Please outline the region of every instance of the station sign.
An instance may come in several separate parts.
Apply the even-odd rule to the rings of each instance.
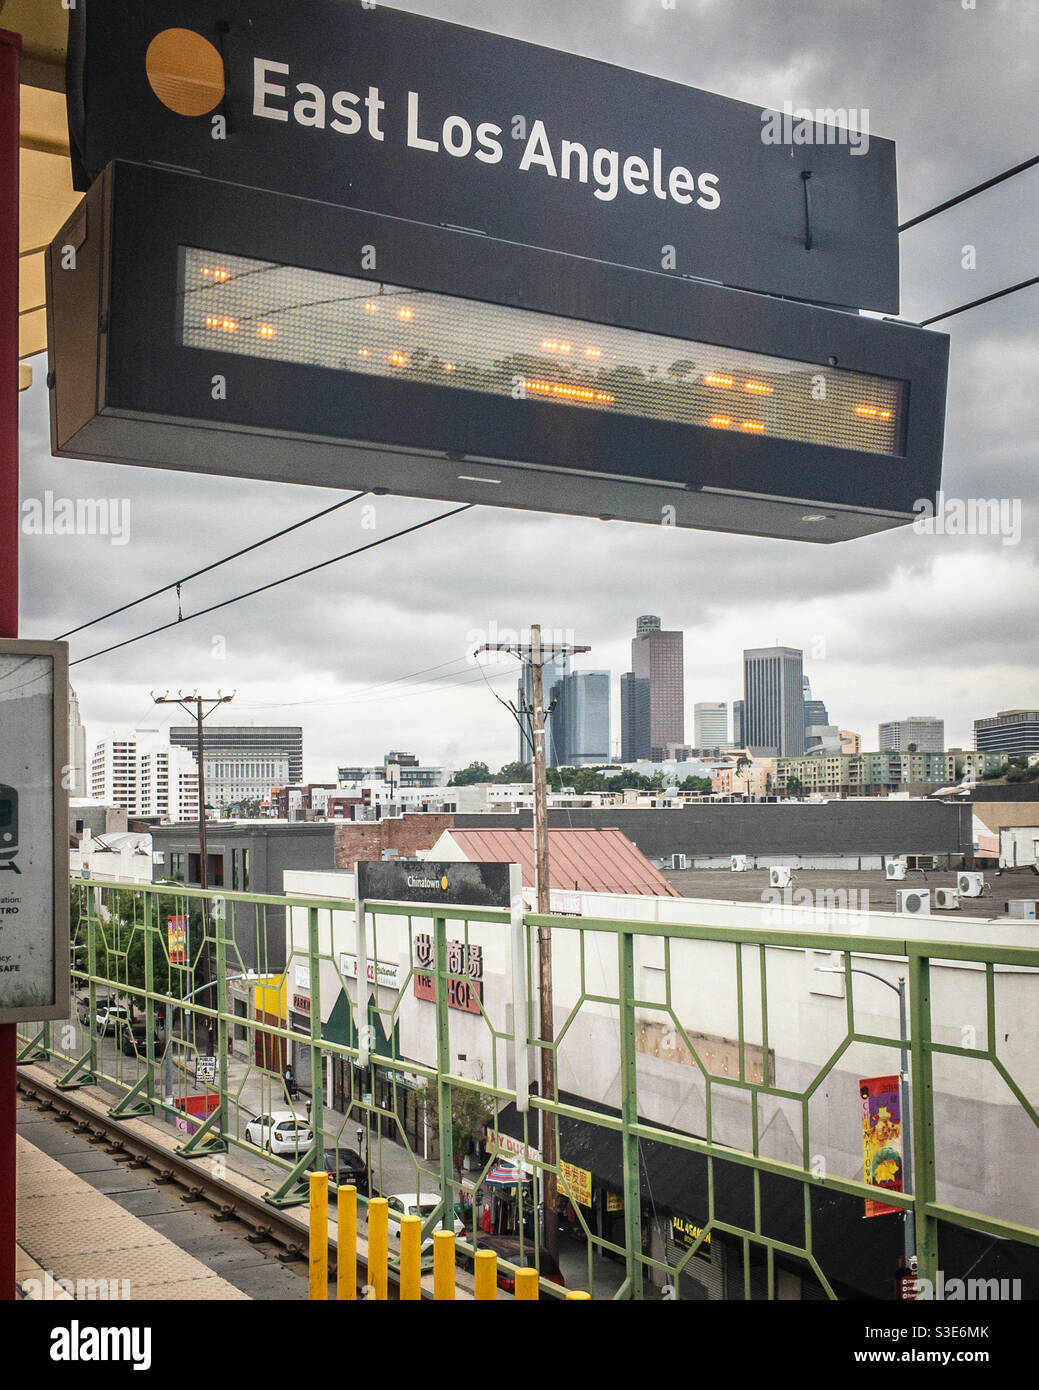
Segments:
[[[65,643],[0,639],[0,1023],[68,1018],[70,1006],[67,731],[68,727],[68,649]]]
[[[511,903],[509,863],[474,863],[406,861],[359,861],[356,866],[357,898],[367,903],[382,901],[406,902],[450,906],[474,906],[509,909]],[[431,964],[431,958],[420,963]]]
[[[774,111],[612,65],[379,5],[339,0],[165,0],[90,0],[70,9],[68,98],[71,144],[81,190],[116,158],[195,171],[209,178],[369,211],[496,241],[800,299],[894,313],[899,310],[895,146],[869,131],[868,112],[839,109]]]
[[[940,485],[949,338],[913,326],[515,245],[507,251],[490,239],[140,165],[115,163],[96,182],[47,252],[47,292],[53,453],[73,457],[489,505],[830,543],[912,522]]]

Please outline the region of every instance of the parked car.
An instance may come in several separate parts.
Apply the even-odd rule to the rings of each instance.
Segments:
[[[314,1134],[309,1122],[286,1111],[277,1111],[255,1117],[245,1126],[245,1137],[248,1142],[279,1156],[295,1156],[313,1142]]]
[[[389,1233],[391,1240],[400,1241],[400,1220],[403,1215],[419,1216],[424,1224],[442,1203],[439,1193],[430,1192],[388,1194]],[[467,1227],[455,1216],[454,1223],[455,1236],[465,1236]],[[428,1253],[432,1248],[432,1235],[422,1242],[422,1251]]]
[[[147,1026],[144,1020],[137,1022],[129,1023],[119,1026],[121,1051],[128,1056],[145,1056],[147,1048]],[[161,1052],[163,1045],[163,1039],[161,1030],[157,1028],[154,1035],[154,1047],[156,1055]]]
[[[120,1004],[98,1005],[95,1017],[96,1030],[99,1036],[106,1036],[111,1032],[115,1032],[121,1024],[128,1025],[132,1022],[131,1011],[127,1005]]]
[[[522,1246],[516,1236],[481,1234],[479,1238],[478,1249],[493,1250],[502,1259],[519,1268],[534,1267],[534,1251],[532,1243],[528,1241]],[[565,1288],[565,1282],[556,1260],[546,1249],[540,1248],[540,1277]],[[513,1273],[499,1265],[497,1275],[497,1285],[506,1292],[515,1293],[515,1282]],[[474,1267],[472,1256],[461,1259],[462,1267],[471,1273]]]
[[[366,1163],[357,1151],[344,1148],[323,1150],[323,1166],[331,1182],[337,1186],[352,1185],[356,1187],[359,1195],[369,1196],[369,1175]]]

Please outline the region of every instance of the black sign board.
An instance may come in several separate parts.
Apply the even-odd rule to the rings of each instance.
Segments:
[[[376,5],[340,0],[170,0],[85,0],[70,9],[68,93],[71,135],[81,188],[115,158],[165,165],[232,182],[441,226],[463,227],[496,240],[811,301],[898,312],[898,264],[895,147],[870,133],[868,111],[786,109],[780,113],[573,55]]]
[[[509,863],[458,863],[415,861],[360,861],[356,866],[358,898],[367,902],[389,901],[454,906],[472,906],[510,909],[511,903]]]
[[[906,524],[940,484],[948,338],[912,326],[517,246],[508,251],[489,239],[139,165],[115,164],[99,179],[49,250],[47,291],[53,450],[58,455],[565,513],[830,542]],[[360,252],[378,245],[378,266],[365,269]]]

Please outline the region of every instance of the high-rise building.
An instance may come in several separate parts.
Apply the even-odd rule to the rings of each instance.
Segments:
[[[934,716],[909,716],[902,720],[885,722],[878,726],[878,751],[908,752],[912,744],[916,752],[943,752],[945,747],[944,721]]]
[[[650,758],[650,683],[648,679],[640,679],[630,672],[622,675],[620,687],[621,701],[621,762],[626,763]]]
[[[699,702],[694,704],[694,733],[693,746],[699,749],[727,749],[732,746],[729,734],[728,721],[728,707],[726,702]]]
[[[804,724],[806,731],[813,726],[827,726],[830,722],[828,712],[823,701],[812,698],[811,686],[809,678],[806,674],[803,678]]]
[[[636,680],[649,680],[649,747],[647,751],[638,751],[635,756],[661,760],[666,757],[667,744],[684,744],[684,706],[683,633],[677,630],[667,631],[661,629],[660,618],[654,615],[643,615],[637,619],[636,634],[632,641],[632,674]]]
[[[555,685],[569,674],[569,655],[565,654],[542,661],[542,691],[545,708],[545,754],[547,767],[558,765],[553,756],[554,714],[548,712],[548,708],[551,703],[551,692]],[[532,727],[533,695],[532,671],[529,664],[524,662],[517,690],[517,707],[520,713],[518,747],[518,762],[533,763]]]
[[[172,746],[159,730],[137,730],[126,738],[102,740],[95,748],[91,762],[90,781],[90,798],[126,808],[128,816],[157,817],[177,822],[199,818],[197,761],[187,749]]]
[[[554,685],[550,694],[555,706],[552,717],[552,753],[551,766],[578,766],[608,763],[610,750],[610,672],[601,670],[573,672]]]
[[[68,755],[69,765],[68,788],[69,796],[82,798],[87,795],[87,778],[86,733],[80,717],[78,698],[75,691],[70,687],[69,693],[68,740]]]
[[[745,701],[736,699],[733,704],[733,746],[738,749],[746,747],[745,726]]]
[[[801,650],[777,646],[772,648],[745,650],[743,654],[745,702],[744,721],[745,744],[755,756],[801,756],[804,751],[804,733],[803,654]]]
[[[980,752],[997,752],[1012,756],[1039,752],[1039,710],[1016,709],[1000,712],[993,716],[974,720],[975,748]]]
[[[263,759],[286,759],[288,763],[287,781],[293,784],[301,784],[303,777],[303,732],[301,726],[234,726],[203,723],[203,755],[205,761],[217,758],[247,762]],[[197,733],[195,726],[170,727],[169,739],[171,746],[185,748],[195,754],[197,750]]]

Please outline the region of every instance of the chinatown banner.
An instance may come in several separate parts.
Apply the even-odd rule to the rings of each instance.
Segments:
[[[186,939],[186,916],[169,916],[167,920],[168,945],[169,961],[171,965],[182,965],[187,962]]]
[[[899,1083],[897,1074],[860,1080],[861,1114],[863,1146],[864,1180],[868,1185],[897,1192],[903,1191],[902,1140]],[[864,1216],[869,1217],[900,1212],[901,1208],[873,1199],[866,1199]]]

